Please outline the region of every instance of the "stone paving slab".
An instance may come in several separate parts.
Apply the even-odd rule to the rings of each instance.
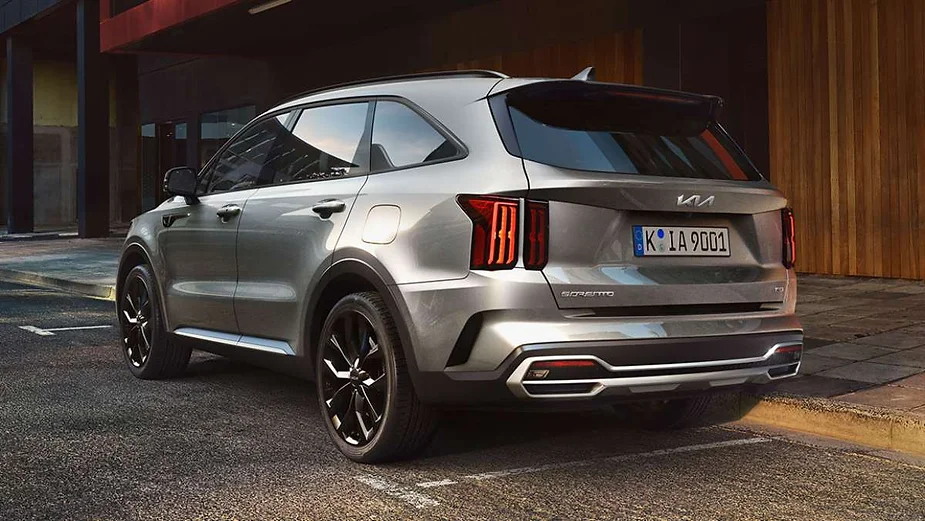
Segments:
[[[925,388],[925,281],[800,275],[798,283],[799,291],[797,313],[804,327],[806,350],[800,376],[780,383],[775,388],[776,393],[802,396],[827,397],[840,401],[925,415],[925,402],[918,402]]]
[[[925,389],[918,389],[893,385],[875,387],[841,396],[840,400],[864,405],[881,406],[906,411],[910,411],[925,406]]]

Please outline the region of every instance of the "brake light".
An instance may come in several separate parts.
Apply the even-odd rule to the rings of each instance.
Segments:
[[[517,230],[519,215],[519,199],[490,196],[458,196],[458,203],[473,223],[473,230],[470,265],[471,269],[490,270],[512,268],[517,262]]]
[[[524,249],[524,265],[526,269],[537,270],[543,269],[547,263],[548,253],[548,203],[528,200],[526,204],[527,211],[525,220]]]
[[[783,265],[789,269],[795,267],[796,253],[795,228],[795,220],[793,210],[790,208],[781,209],[783,236]]]

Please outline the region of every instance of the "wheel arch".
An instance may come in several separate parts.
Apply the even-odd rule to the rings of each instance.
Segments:
[[[166,314],[166,308],[164,300],[164,292],[159,283],[157,269],[152,261],[152,257],[142,243],[135,241],[131,241],[124,246],[120,259],[117,273],[115,293],[117,314],[119,311],[119,302],[123,287],[124,281],[129,272],[138,265],[145,264],[151,267],[152,274],[158,286],[157,290],[158,302],[167,329],[170,330],[169,326],[170,322]]]
[[[340,299],[350,294],[365,291],[375,291],[381,296],[396,323],[403,350],[412,378],[412,383],[416,384],[418,377],[418,369],[413,347],[415,342],[407,323],[407,310],[400,298],[391,289],[394,285],[394,281],[382,265],[374,259],[353,257],[346,257],[335,261],[322,275],[310,295],[305,322],[303,329],[304,349],[308,364],[314,375],[314,367],[321,330],[329,312]]]

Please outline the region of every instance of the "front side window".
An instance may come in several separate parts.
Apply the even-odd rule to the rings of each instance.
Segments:
[[[376,105],[370,154],[371,171],[379,171],[412,166],[454,157],[460,153],[457,147],[440,132],[412,109],[401,103],[390,101],[379,101]]]
[[[256,116],[256,106],[251,105],[202,114],[200,122],[199,156],[200,166],[204,167],[215,154],[227,141]]]
[[[210,193],[253,188],[265,183],[261,182],[265,165],[274,158],[275,148],[282,137],[288,134],[285,124],[290,114],[286,113],[260,122],[251,127],[227,146],[221,153],[211,168],[203,173],[203,182],[207,183],[205,193]]]

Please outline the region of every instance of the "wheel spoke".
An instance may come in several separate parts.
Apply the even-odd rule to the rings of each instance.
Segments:
[[[346,403],[342,403],[345,398],[349,397],[352,389],[351,385],[348,383],[342,386],[336,391],[335,391],[331,397],[325,401],[325,403],[330,411],[339,416],[343,416],[346,411]]]
[[[378,412],[374,406],[367,393],[365,386],[360,386],[360,393],[363,397],[366,409],[370,414],[374,424],[378,424],[382,417]]]
[[[368,411],[368,404],[362,394],[357,392],[356,401],[355,413],[360,431],[365,441],[369,441],[374,430],[374,428],[367,427],[366,422],[364,419],[364,411]]]
[[[128,323],[129,324],[133,324],[131,325],[137,324],[137,320],[135,317],[131,316],[128,310],[123,309],[123,313]]]
[[[341,380],[350,380],[350,371],[338,371],[332,362],[326,358],[322,359],[328,368],[331,373],[336,379]]]
[[[132,314],[136,314],[137,313],[137,309],[133,301],[132,302],[130,291],[126,290],[125,297],[126,302],[128,303],[131,308],[132,312]]]
[[[355,326],[356,320],[354,313],[346,313],[341,321],[344,335],[346,353],[350,358],[350,365],[357,368],[359,360],[359,349]]]
[[[146,286],[142,285],[141,290],[139,293],[139,309],[144,310],[148,305],[150,300]]]
[[[356,392],[354,391],[350,396],[348,404],[337,429],[345,438],[350,443],[350,435],[354,434],[357,425],[356,408]]]
[[[362,382],[363,386],[368,389],[372,390],[378,393],[383,394],[385,393],[385,384],[386,382],[384,373],[376,378],[368,378]]]
[[[360,317],[360,319],[356,321],[358,340],[358,354],[362,365],[362,361],[366,358],[369,347],[370,336],[368,327],[365,318]]]
[[[345,362],[349,366],[347,367],[352,367],[352,362],[344,350],[341,344],[338,340],[336,335],[332,334],[330,338],[330,343],[334,346],[336,350],[341,356]]]
[[[364,369],[370,369],[367,364],[370,360],[379,356],[380,354],[380,350],[378,342],[370,335],[368,338],[368,343],[369,347],[368,350],[363,357],[361,362],[360,367]]]
[[[138,329],[140,336],[144,343],[144,350],[140,353],[142,357],[141,362],[143,363],[147,357],[148,354],[150,353],[151,347],[149,339],[144,327],[139,325]],[[138,347],[141,347],[140,342]]]

